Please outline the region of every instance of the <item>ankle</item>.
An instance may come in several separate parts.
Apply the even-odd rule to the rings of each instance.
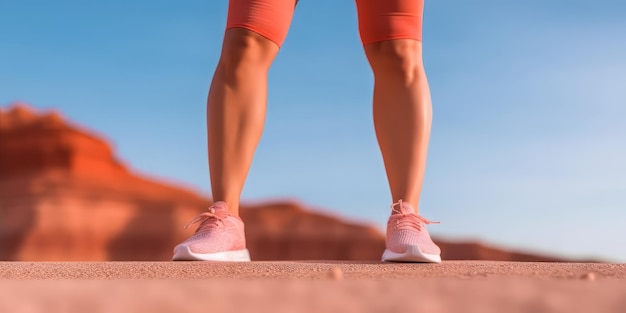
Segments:
[[[418,213],[417,206],[414,206],[411,202],[403,200],[404,199],[400,199],[397,201],[392,203],[391,208],[392,212],[391,213],[392,215],[401,214],[415,213],[416,214]]]

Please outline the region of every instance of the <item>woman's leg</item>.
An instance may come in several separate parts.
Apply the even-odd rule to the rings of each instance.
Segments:
[[[425,169],[428,144],[432,119],[432,109],[430,94],[422,59],[421,29],[423,6],[423,0],[357,0],[359,15],[359,27],[366,55],[373,70],[375,81],[374,85],[373,108],[375,129],[384,162],[392,197],[392,213],[387,224],[386,247],[382,257],[382,261],[425,262],[441,262],[439,247],[432,241],[425,225],[432,223],[418,215],[418,207]]]
[[[174,248],[173,260],[249,261],[250,257],[246,245],[243,221],[238,216],[240,195],[250,167],[254,153],[262,133],[265,115],[267,92],[267,73],[287,33],[295,5],[295,0],[230,0],[227,28],[224,39],[221,56],[214,75],[207,100],[207,122],[210,177],[214,202],[209,209],[196,217],[188,225],[199,223],[195,233],[189,238]]]
[[[359,28],[365,52],[373,71],[375,79],[373,102],[374,121],[377,138],[383,157],[393,202],[401,200],[410,203],[417,211],[424,174],[431,123],[432,112],[429,88],[422,60],[421,34],[423,5],[423,0],[357,0],[359,15]]]
[[[228,24],[221,55],[209,92],[207,104],[207,119],[209,164],[213,201],[225,201],[232,214],[238,215],[240,196],[264,125],[267,94],[267,73],[287,33],[295,5],[295,0],[231,0],[229,6]]]
[[[238,215],[238,211],[240,195],[251,164],[254,153],[262,133],[265,117],[267,90],[267,73],[271,63],[279,49],[277,45],[254,32],[241,28],[231,28],[226,33],[221,57],[213,78],[207,101],[207,124],[209,165],[213,202],[222,201],[226,202],[231,213]]]
[[[373,101],[374,123],[378,141],[383,157],[393,202],[401,200],[408,202],[418,211],[418,207],[425,170],[427,151],[430,133],[432,117],[432,109],[429,88],[422,61],[422,49],[421,42],[410,39],[398,39],[372,43],[365,46],[365,51],[373,70],[375,78]]]

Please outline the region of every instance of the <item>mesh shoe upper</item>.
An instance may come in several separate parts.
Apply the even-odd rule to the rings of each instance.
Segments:
[[[189,222],[186,227],[198,222],[200,223],[195,233],[189,238],[179,245],[188,246],[191,251],[195,253],[206,254],[229,251],[246,249],[243,221],[238,217],[231,214],[228,210],[226,203],[220,201],[211,205],[208,211],[202,213]]]
[[[422,253],[439,255],[441,252],[440,248],[433,242],[425,226],[427,224],[437,223],[429,221],[416,213],[410,203],[400,201],[392,205],[392,214],[389,219],[387,224],[386,241],[386,248],[396,253],[405,253],[409,246],[417,246]]]

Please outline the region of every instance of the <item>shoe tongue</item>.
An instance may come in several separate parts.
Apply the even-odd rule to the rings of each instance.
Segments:
[[[401,214],[415,214],[415,211],[410,203],[402,201],[401,203],[396,206],[395,205],[395,210],[399,212]]]
[[[226,203],[222,201],[220,201],[212,204],[210,207],[212,209],[218,214],[227,214],[229,211]]]

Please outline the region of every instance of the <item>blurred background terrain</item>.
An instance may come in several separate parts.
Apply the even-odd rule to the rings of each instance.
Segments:
[[[58,112],[38,112],[25,103],[16,103],[0,111],[0,260],[56,261],[65,260],[101,261],[108,260],[170,260],[173,246],[187,237],[192,230],[184,230],[182,226],[210,204],[210,200],[180,186],[147,178],[134,172],[116,156],[105,139],[64,119]],[[293,201],[273,201],[243,206],[241,214],[245,222],[248,246],[253,260],[378,260],[384,248],[384,236],[380,230],[370,225],[356,223],[308,210],[305,204]],[[436,240],[442,248],[444,259],[473,259],[529,261],[555,261],[564,259],[553,256],[537,255],[492,248],[473,242],[448,242]]]

